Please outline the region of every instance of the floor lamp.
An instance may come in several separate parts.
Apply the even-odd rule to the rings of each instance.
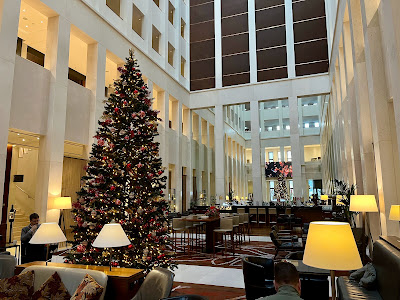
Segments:
[[[310,225],[303,259],[303,263],[312,267],[330,270],[332,293],[332,300],[336,300],[336,294],[335,271],[340,270],[352,270],[361,268],[362,266],[361,260],[351,228],[349,223],[345,222],[336,222],[332,221],[326,222],[322,221],[320,222],[311,222]]]
[[[373,195],[351,195],[350,198],[350,206],[349,210],[353,212],[362,212],[362,234],[361,238],[362,256],[362,261],[365,262],[366,254],[366,248],[364,236],[365,235],[366,221],[366,213],[369,212],[378,212],[378,208],[376,202],[375,196]]]
[[[40,226],[29,242],[31,244],[45,244],[47,245],[46,256],[46,266],[47,266],[49,251],[49,245],[55,243],[64,242],[67,240],[59,225],[56,223],[44,223],[40,225]]]
[[[111,267],[112,250],[116,247],[120,247],[130,245],[131,243],[124,231],[122,227],[119,223],[112,223],[104,225],[99,234],[93,243],[92,246],[96,248],[110,248],[110,271],[112,270]]]
[[[389,216],[389,220],[400,221],[400,205],[391,205],[390,213]]]

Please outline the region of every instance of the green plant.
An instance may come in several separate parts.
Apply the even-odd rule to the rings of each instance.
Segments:
[[[350,206],[350,197],[355,194],[356,186],[355,184],[349,185],[349,184],[345,182],[340,180],[334,179],[334,194],[337,195],[341,195],[342,197],[341,202],[343,203],[342,208],[342,212],[347,222],[353,227],[355,224],[354,216],[358,214],[358,212],[353,212],[349,210]]]

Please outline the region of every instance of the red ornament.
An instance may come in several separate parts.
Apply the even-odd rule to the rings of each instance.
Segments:
[[[132,71],[135,71],[135,67],[132,67]]]
[[[113,110],[117,113],[119,112],[119,108],[117,107]]]
[[[128,168],[126,169],[130,169],[131,167],[131,163],[128,163],[126,167]]]
[[[114,191],[116,189],[115,186],[111,186],[110,189],[112,191]]]
[[[146,88],[146,86],[142,86],[142,89],[145,90]]]
[[[145,151],[145,147],[141,147],[140,149],[142,152]]]
[[[134,92],[134,94],[137,94],[138,92],[139,91],[135,89]]]
[[[158,175],[161,175],[163,172],[163,170],[159,170],[158,173]]]
[[[121,200],[117,199],[116,198],[115,204],[120,205],[121,204]]]
[[[140,73],[138,72],[135,74],[138,76],[140,76]]]
[[[160,192],[161,196],[163,193],[162,189]]]
[[[128,244],[128,249],[132,249],[133,247],[133,245],[131,243],[129,246]]]
[[[144,166],[140,163],[138,164],[137,165],[138,168],[140,168]]]
[[[129,136],[125,136],[125,140],[129,140]]]
[[[85,251],[86,247],[83,245],[78,245],[77,247],[77,251],[81,253]]]
[[[125,105],[129,104],[128,103],[126,100],[122,103]]]

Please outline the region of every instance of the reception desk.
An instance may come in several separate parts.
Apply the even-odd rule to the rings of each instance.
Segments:
[[[291,208],[291,213],[297,218],[301,218],[303,223],[309,223],[313,221],[321,221],[332,217],[332,211],[323,211],[322,206],[306,207],[301,207],[293,206],[295,207],[277,206],[232,206],[232,210],[228,212],[236,213],[238,208],[245,208],[245,212],[248,213],[250,208],[257,208],[259,212],[261,210],[265,210],[266,216],[268,221],[268,208],[277,208],[277,215],[285,214],[285,208]],[[223,212],[225,211],[220,211]]]

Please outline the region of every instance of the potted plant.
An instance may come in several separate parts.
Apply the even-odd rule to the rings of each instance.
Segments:
[[[341,203],[344,205],[341,205],[342,209],[342,213],[345,220],[349,223],[351,227],[355,227],[355,223],[354,216],[358,214],[357,212],[353,212],[349,210],[350,206],[350,196],[355,194],[356,186],[355,184],[349,185],[349,184],[345,182],[340,180],[334,179],[334,193],[337,197],[337,195],[341,195],[342,196]]]

